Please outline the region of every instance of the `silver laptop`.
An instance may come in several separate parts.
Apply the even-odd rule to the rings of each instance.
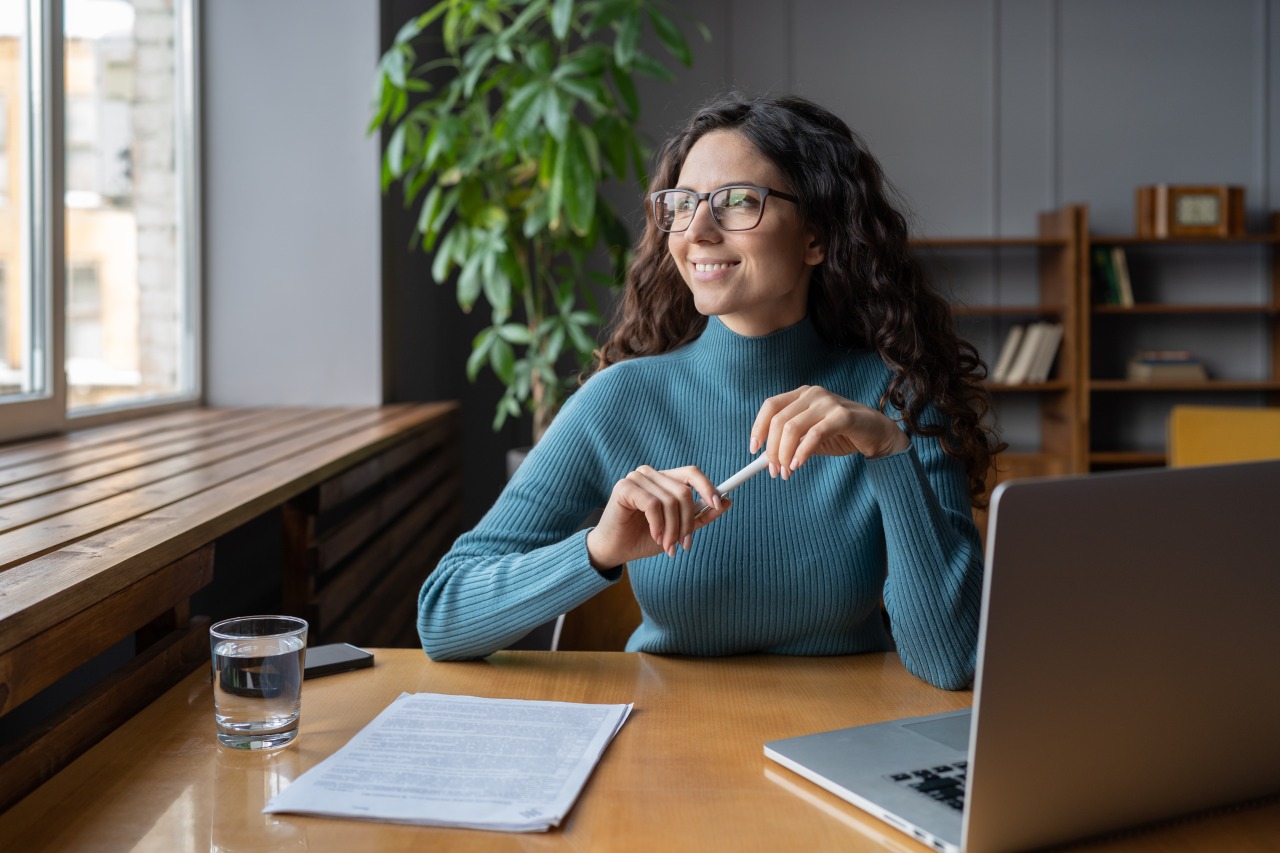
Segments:
[[[893,721],[766,743],[766,756],[938,850],[995,853],[1047,846],[1280,792],[1280,460],[1230,465],[1010,481],[997,487],[992,499],[973,708],[968,711]]]

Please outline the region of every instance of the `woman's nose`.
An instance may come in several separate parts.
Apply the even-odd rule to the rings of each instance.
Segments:
[[[692,242],[698,242],[715,241],[719,239],[720,230],[713,218],[710,201],[704,199],[697,207],[688,227],[684,233],[686,239]]]

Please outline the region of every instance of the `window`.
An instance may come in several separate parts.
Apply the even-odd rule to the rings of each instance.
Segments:
[[[198,0],[4,0],[0,14],[0,270],[0,440],[81,425],[149,407],[198,399],[198,224],[194,32]]]

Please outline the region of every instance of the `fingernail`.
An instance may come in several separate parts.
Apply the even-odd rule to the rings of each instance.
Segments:
[[[692,542],[692,538],[691,534],[685,536],[681,543],[683,548],[686,552],[690,550]]]
[[[760,442],[756,437],[752,436],[750,440],[749,447],[749,451],[752,455],[756,453],[760,446]]]
[[[721,497],[717,494],[718,495],[713,495],[712,504],[715,510],[718,511],[722,508]]]
[[[781,466],[780,470],[781,476],[784,481],[789,479],[790,475],[790,469],[786,466]]]
[[[771,478],[776,478],[779,472],[778,470],[778,466],[772,463],[770,463],[768,467]]]
[[[676,549],[676,545],[673,543],[667,550],[667,554],[669,558],[674,558]]]

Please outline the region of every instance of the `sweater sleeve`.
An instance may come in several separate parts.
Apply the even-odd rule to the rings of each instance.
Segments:
[[[616,577],[608,579],[590,565],[582,525],[592,511],[604,504],[602,465],[585,406],[579,398],[588,390],[584,387],[571,398],[478,525],[461,536],[422,585],[418,600],[418,631],[423,648],[434,661],[481,658],[511,644],[539,625],[575,607],[609,585]]]
[[[868,470],[881,507],[888,556],[884,598],[898,652],[909,672],[943,689],[961,689],[971,684],[975,670],[983,568],[981,542],[972,517],[966,475],[960,462],[944,453],[937,439],[916,436],[908,450],[868,462]]]

